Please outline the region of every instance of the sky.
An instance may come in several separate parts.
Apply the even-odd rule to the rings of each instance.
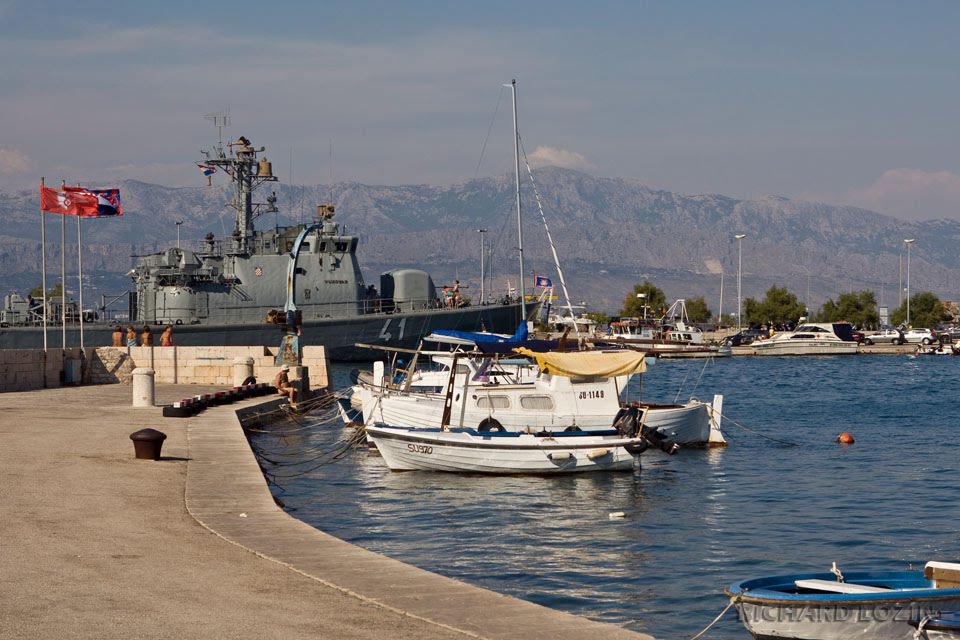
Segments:
[[[508,82],[517,79],[518,126],[530,164],[565,166],[603,177],[620,177],[688,195],[712,193],[747,199],[770,195],[859,206],[907,220],[960,219],[960,86],[959,3],[950,1],[887,2],[883,0],[782,2],[693,0],[682,2],[537,0],[252,2],[237,0],[227,3],[0,0],[0,191],[33,188],[40,180],[105,187],[126,178],[172,186],[203,185],[205,180],[194,164],[219,138],[207,114],[230,112],[224,140],[243,136],[264,147],[281,181],[304,185],[338,182],[445,185],[512,171],[512,115]]]

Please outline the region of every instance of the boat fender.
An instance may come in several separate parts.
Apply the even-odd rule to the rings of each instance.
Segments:
[[[638,456],[645,452],[649,447],[649,442],[645,439],[639,439],[639,440],[625,444],[624,449],[631,455]]]
[[[505,429],[498,420],[491,418],[486,418],[479,423],[478,428],[478,432],[505,432]]]
[[[176,325],[182,325],[183,323],[182,319],[177,319],[175,322]]]

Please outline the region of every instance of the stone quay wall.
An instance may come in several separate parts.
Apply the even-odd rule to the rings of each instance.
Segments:
[[[131,384],[134,368],[149,368],[155,370],[154,379],[157,384],[188,384],[233,386],[235,373],[248,359],[252,360],[252,375],[260,382],[271,382],[279,368],[275,365],[277,349],[259,346],[253,347],[201,346],[141,347],[110,347],[37,350],[0,350],[0,392],[21,391],[86,384]],[[290,379],[301,379],[301,389],[328,387],[329,360],[323,346],[305,346],[303,350],[300,367],[292,367]]]

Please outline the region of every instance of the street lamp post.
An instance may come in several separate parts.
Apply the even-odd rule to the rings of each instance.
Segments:
[[[641,307],[643,311],[643,319],[646,320],[647,314],[647,310],[648,306],[645,302],[646,294],[644,293],[638,293],[637,296],[641,303]]]
[[[479,304],[483,304],[484,298],[485,265],[484,264],[484,235],[487,231],[487,229],[482,228],[477,230],[479,234],[480,240],[481,275],[480,282],[480,289]]]
[[[174,224],[176,224],[177,238],[177,248],[179,249],[181,245],[180,242],[180,230],[181,226],[183,223],[183,221],[178,221]]]
[[[911,323],[910,310],[910,262],[911,246],[916,240],[912,238],[910,239],[905,239],[904,241],[907,245],[908,252],[907,267],[906,294],[907,299],[906,316],[907,327],[909,328]]]
[[[741,285],[742,263],[742,239],[746,237],[746,234],[737,234],[735,237],[738,244],[738,259],[737,282],[737,328],[738,334],[741,330],[741,319],[742,315],[741,306]]]

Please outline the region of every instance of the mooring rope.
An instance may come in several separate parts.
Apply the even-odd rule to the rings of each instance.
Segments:
[[[732,423],[739,428],[765,439],[767,439],[775,442],[792,446],[801,446],[800,443],[780,439],[769,436],[749,428],[728,417],[728,416],[720,412],[723,423]]]
[[[730,601],[720,614],[709,624],[705,628],[695,635],[690,638],[690,640],[697,640],[701,637],[720,620],[735,603],[740,599],[738,595],[737,597],[730,600]]]

